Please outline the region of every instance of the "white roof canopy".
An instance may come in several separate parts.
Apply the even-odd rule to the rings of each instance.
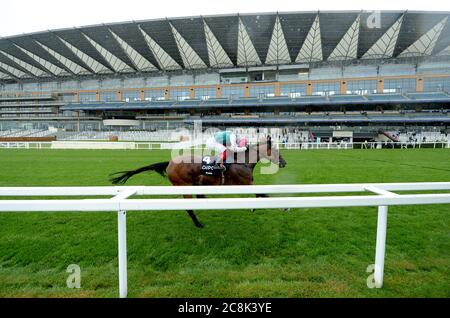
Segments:
[[[42,77],[49,76],[50,74],[20,59],[19,59],[12,55],[3,51],[0,51],[1,53],[18,65],[34,76],[38,77]]]
[[[66,67],[74,74],[78,75],[85,74],[90,74],[92,73],[80,65],[67,58],[63,56],[59,53],[45,45],[36,40],[34,41],[38,44],[61,63]]]
[[[218,68],[223,67],[232,67],[233,63],[213,33],[210,29],[205,20],[203,20],[204,29],[206,41],[208,52],[209,62],[210,66]]]
[[[105,59],[113,69],[116,72],[121,73],[125,73],[134,72],[134,69],[129,66],[124,62],[101,45],[95,41],[85,34],[83,33],[84,36],[94,47]]]
[[[122,48],[129,58],[133,63],[138,70],[143,72],[150,71],[154,71],[158,69],[149,61],[132,47],[125,41],[115,33],[111,30],[109,30],[114,37]]]
[[[317,15],[304,41],[296,59],[296,63],[305,63],[321,61],[323,60],[321,39],[320,22],[319,15]]]
[[[9,75],[10,74],[4,73],[3,73],[0,69],[0,79],[10,79],[14,78]]]
[[[393,55],[395,47],[398,37],[404,18],[404,13],[372,46],[362,57],[362,59],[366,59],[391,58]]]
[[[172,70],[181,69],[181,66],[155,41],[139,26],[139,28],[148,46],[152,52],[159,65],[159,67],[163,70]]]
[[[66,75],[70,75],[70,73],[66,70],[46,60],[27,50],[21,47],[16,44],[14,44],[14,45],[25,53],[51,73],[54,75],[61,76]]]
[[[169,23],[179,51],[183,61],[184,67],[188,69],[197,69],[206,68],[206,65],[200,57],[193,49],[177,30],[171,23]]]
[[[26,73],[22,71],[7,64],[0,62],[0,68],[11,74],[15,77],[20,78],[28,78],[31,76]]]
[[[443,50],[441,51],[436,55],[442,56],[446,55],[450,55],[450,45],[448,46]]]
[[[406,49],[398,55],[399,57],[403,57],[424,56],[431,55],[437,41],[447,21],[448,17],[445,17],[438,23],[426,33],[423,35]]]
[[[251,66],[258,65],[262,64],[254,46],[249,36],[245,26],[239,17],[238,38],[238,47],[237,62],[238,66]]]
[[[73,53],[91,69],[96,73],[99,74],[108,74],[113,72],[108,68],[74,46],[60,37],[58,37]]]
[[[358,16],[344,35],[330,55],[327,60],[332,61],[349,60],[357,58],[357,51],[359,35],[360,23],[360,14]]]
[[[288,48],[283,31],[279,16],[277,14],[276,18],[269,47],[266,59],[265,64],[281,64],[290,63],[291,61]]]

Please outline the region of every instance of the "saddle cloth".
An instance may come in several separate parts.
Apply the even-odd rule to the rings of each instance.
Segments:
[[[222,174],[222,170],[216,163],[218,158],[216,157],[214,157],[206,156],[202,158],[201,169],[201,173],[202,175],[215,176],[221,176]]]

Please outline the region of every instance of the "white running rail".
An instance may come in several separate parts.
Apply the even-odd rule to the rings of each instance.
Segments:
[[[118,211],[118,249],[119,271],[119,294],[122,299],[127,296],[126,211],[187,210],[211,210],[290,208],[336,207],[378,206],[378,216],[374,276],[375,286],[379,288],[383,286],[383,281],[388,207],[395,205],[438,204],[450,204],[450,193],[418,194],[398,194],[391,191],[437,191],[450,190],[450,182],[430,182],[428,183],[387,183],[341,184],[288,185],[226,186],[188,186],[172,187],[166,186],[72,187],[0,187],[0,196],[16,196],[20,197],[35,196],[100,196],[111,195],[111,199],[82,199],[72,200],[68,199],[48,200],[0,200],[0,212],[27,212],[72,211],[92,212],[99,211]],[[369,192],[371,195],[294,197],[244,198],[221,198],[187,199],[170,198],[166,199],[128,199],[134,195],[166,195],[199,194],[208,195],[245,194],[256,194],[263,193],[270,194],[341,193],[350,192]]]

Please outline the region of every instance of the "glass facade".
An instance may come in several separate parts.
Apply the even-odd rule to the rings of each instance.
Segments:
[[[190,97],[190,89],[188,88],[178,88],[174,89],[171,89],[170,92],[170,99],[175,100],[182,100],[189,99]]]
[[[97,101],[97,94],[94,92],[82,92],[80,93],[79,94],[79,102],[93,102]]]
[[[243,97],[245,96],[244,91],[244,86],[223,86],[221,90],[222,90],[222,97],[225,98],[236,98]]]
[[[432,77],[430,78],[424,78],[424,91],[444,91],[449,92],[450,90],[450,77]]]
[[[306,85],[307,84],[283,84],[281,85],[280,86],[280,95],[283,96],[288,96],[292,98],[294,98],[306,95],[307,90]]]
[[[148,90],[144,91],[144,99],[148,101],[157,100],[162,100],[165,98],[163,89],[158,89],[156,90]]]
[[[75,94],[63,94],[65,95],[60,95],[62,96],[62,100],[65,102],[66,102],[70,103],[75,102]]]
[[[200,88],[196,88],[194,89],[195,93],[195,98],[198,99],[206,100],[211,98],[215,98],[216,96],[216,88],[214,87],[204,87]]]
[[[412,92],[416,92],[416,79],[414,78],[402,78],[400,79],[385,79],[384,82],[384,87],[383,92],[386,93],[399,93]]]
[[[128,102],[139,101],[141,100],[140,95],[140,91],[136,90],[132,90],[134,91],[122,91],[122,101]]]
[[[104,92],[100,92],[100,101],[108,102],[113,101],[117,101],[118,99],[118,93],[115,91],[106,91]]]
[[[347,82],[347,86],[346,93],[348,94],[352,94],[363,95],[372,94],[377,92],[377,84],[376,80],[358,80],[354,81],[349,81]]]
[[[257,86],[253,85],[252,87],[251,85],[249,91],[250,97],[258,97],[260,98],[271,97],[275,96],[275,86],[273,85],[259,85]]]
[[[336,82],[331,82],[313,83],[313,90],[312,95],[321,95],[319,96],[332,95],[339,94],[340,92],[340,84],[337,80]]]

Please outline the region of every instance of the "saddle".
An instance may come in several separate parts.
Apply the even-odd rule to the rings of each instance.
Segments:
[[[219,158],[215,157],[206,156],[202,158],[201,169],[201,173],[202,175],[215,176],[222,176],[222,174],[226,169],[221,168],[218,164],[218,159]]]

